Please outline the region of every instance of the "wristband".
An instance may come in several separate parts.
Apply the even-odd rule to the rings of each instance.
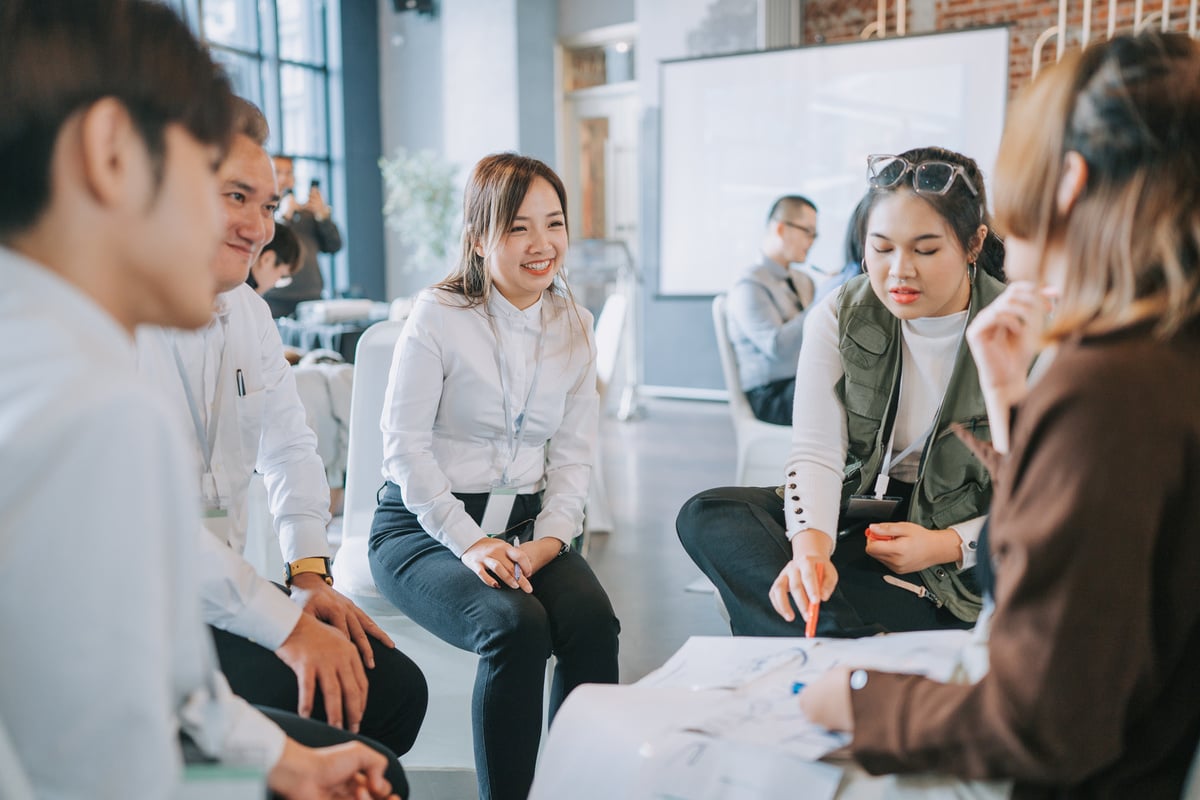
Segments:
[[[326,557],[309,557],[296,560],[285,565],[285,584],[290,587],[296,574],[313,573],[320,575],[329,586],[333,586],[333,579],[330,573],[330,559]]]

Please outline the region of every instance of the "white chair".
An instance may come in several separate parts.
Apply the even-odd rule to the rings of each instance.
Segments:
[[[4,800],[33,800],[35,796],[32,786],[18,757],[10,737],[2,721],[0,721],[0,797]]]
[[[383,321],[369,327],[358,341],[352,387],[342,541],[331,566],[336,588],[380,622],[399,648],[420,666],[429,684],[429,708],[415,748],[403,758],[407,769],[474,769],[471,729],[470,702],[478,656],[446,644],[402,614],[377,589],[368,562],[368,538],[377,502],[377,493],[384,482],[381,472],[383,449],[380,422],[395,344],[403,327],[403,321]]]
[[[714,298],[712,306],[713,321],[725,382],[728,390],[730,410],[734,426],[737,451],[735,484],[743,486],[775,486],[781,484],[791,445],[792,427],[763,422],[756,417],[741,386],[735,352],[729,339],[726,315],[726,296],[722,294]]]
[[[595,331],[597,382],[600,413],[603,418],[607,405],[608,393],[614,379],[627,315],[627,299],[622,293],[614,293],[607,298],[597,319]],[[590,534],[597,531],[612,532],[613,520],[606,483],[602,445],[598,444],[590,482],[585,521],[582,554],[587,557]]]
[[[377,501],[377,494],[384,481],[381,471],[383,452],[380,422],[394,348],[404,321],[383,321],[368,327],[357,344],[354,372],[352,382],[342,539],[332,567],[335,586],[370,614],[394,615],[399,613],[377,590],[367,559],[367,543]]]

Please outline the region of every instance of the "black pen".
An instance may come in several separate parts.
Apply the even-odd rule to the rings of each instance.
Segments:
[[[237,392],[239,397],[244,397],[246,393],[243,373],[241,369],[236,369],[236,376]]]

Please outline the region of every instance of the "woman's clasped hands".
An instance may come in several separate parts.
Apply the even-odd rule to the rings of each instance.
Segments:
[[[528,579],[559,555],[563,543],[559,539],[552,537],[537,539],[518,545],[512,544],[501,537],[485,537],[478,540],[461,555],[460,560],[487,585],[493,588],[500,588],[501,583],[513,589],[518,589],[532,594],[533,588]]]

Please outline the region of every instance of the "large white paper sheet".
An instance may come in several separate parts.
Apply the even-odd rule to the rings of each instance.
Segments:
[[[826,800],[836,793],[842,769],[816,760],[848,743],[848,736],[833,734],[807,721],[800,709],[793,689],[838,665],[914,673],[945,681],[959,678],[960,655],[973,639],[969,631],[940,631],[893,635],[855,640],[710,637],[693,637],[659,669],[632,686],[586,686],[576,690],[559,711],[540,762],[530,800],[625,798],[632,800],[731,800],[805,797]]]
[[[959,666],[960,654],[973,638],[972,632],[954,630],[904,633],[858,639],[819,639],[759,637],[692,637],[661,667],[638,681],[637,686],[671,686],[697,689],[741,687],[780,669],[798,679],[804,676],[811,678],[834,666],[843,665],[925,675],[936,680],[949,681]]]

